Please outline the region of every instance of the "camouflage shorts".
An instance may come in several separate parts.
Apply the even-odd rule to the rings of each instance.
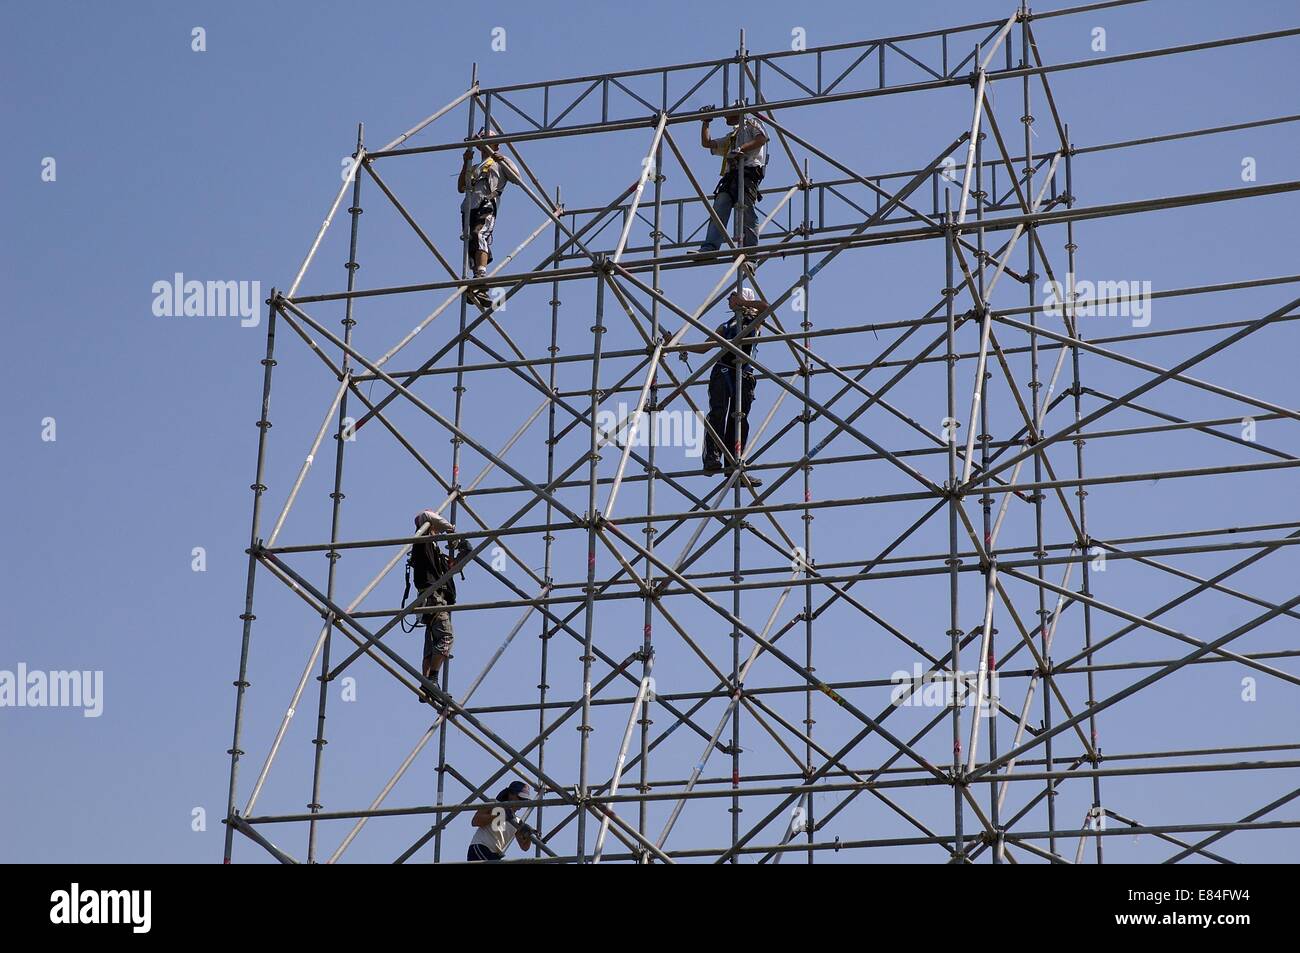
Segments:
[[[450,614],[445,611],[438,611],[427,615],[424,645],[424,660],[427,665],[436,656],[450,657],[454,636]]]
[[[481,252],[486,252],[488,262],[492,261],[491,249],[495,222],[495,208],[485,205],[471,211],[470,222],[469,251],[471,267],[475,264],[476,255]]]

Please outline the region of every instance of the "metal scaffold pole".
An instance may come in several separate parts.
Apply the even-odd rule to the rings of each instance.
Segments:
[[[260,543],[260,523],[262,499],[267,488],[264,483],[268,431],[271,427],[270,404],[276,330],[277,292],[273,287],[268,304],[267,333],[265,355],[261,362],[263,369],[263,385],[260,417],[256,425],[259,432],[254,484],[250,487],[253,493],[249,556],[244,610],[241,616],[242,632],[238,675],[235,682],[236,696],[232,745],[228,752],[230,757],[229,786],[223,861],[231,863],[236,805],[239,761],[243,754],[240,746],[242,737],[245,696],[249,686],[248,669],[252,630],[256,571],[255,549]]]
[[[326,708],[330,679],[330,652],[334,623],[333,615],[327,615],[320,664],[317,729],[314,745],[312,793],[309,809],[314,813],[321,811],[321,781],[324,751],[327,741],[325,735]],[[352,435],[351,419],[348,415],[347,393],[344,389],[339,401],[334,478],[331,500],[331,544],[339,542],[341,505],[344,498],[342,487],[345,448]],[[355,289],[356,273],[360,266],[357,260],[357,246],[360,217],[362,213],[360,202],[361,177],[359,172],[353,176],[352,204],[349,209],[350,221],[349,258],[346,266],[348,291]],[[329,599],[335,598],[337,562],[342,554],[331,548],[326,554],[328,561],[326,593]],[[349,298],[345,303],[342,325],[345,345],[351,343],[354,324],[354,300]],[[317,826],[314,820],[309,826],[307,862],[315,863]],[[351,371],[351,359],[345,347],[340,357],[341,383],[348,383]],[[364,158],[364,126],[359,124],[354,161],[361,162]]]

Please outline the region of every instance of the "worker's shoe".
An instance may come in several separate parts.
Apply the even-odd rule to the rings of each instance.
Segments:
[[[721,461],[717,458],[709,457],[705,457],[703,464],[703,471],[705,475],[710,476],[720,473],[722,470]]]
[[[749,471],[746,470],[741,473],[742,482],[747,483],[753,487],[757,487],[762,486],[763,482],[761,478],[751,474]]]
[[[466,287],[465,296],[471,303],[482,309],[486,309],[490,308],[492,303],[485,285],[471,285]]]
[[[436,696],[425,687],[420,686],[418,693],[418,697],[421,703],[427,704],[434,708],[437,712],[442,712],[445,706],[440,697]]]

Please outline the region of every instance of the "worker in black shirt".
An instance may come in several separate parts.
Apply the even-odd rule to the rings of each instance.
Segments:
[[[721,438],[739,460],[748,438],[748,414],[754,398],[755,374],[751,363],[728,351],[713,364],[709,382],[709,429],[702,468],[707,476],[722,470],[723,446],[715,437]],[[728,303],[732,311],[731,317],[717,328],[718,336],[736,345],[747,356],[753,356],[760,327],[745,328],[764,307],[752,289],[744,288],[729,295]],[[684,347],[683,351],[702,353],[720,345],[715,341],[710,341]],[[739,401],[739,432],[737,432],[736,401]],[[748,477],[753,486],[762,482],[754,477]],[[737,364],[742,365],[737,373]]]
[[[463,538],[445,552],[440,543],[441,535],[455,532],[455,527],[434,511],[424,509],[414,517],[417,533],[427,524],[431,524],[426,538],[413,544],[408,562],[407,594],[403,598],[404,605],[412,582],[417,592],[422,592],[441,579],[441,583],[416,602],[414,608],[455,605],[456,599],[454,572],[462,570],[471,550]],[[446,659],[450,657],[454,636],[450,613],[444,610],[421,612],[425,633],[422,672],[427,679],[434,680]]]

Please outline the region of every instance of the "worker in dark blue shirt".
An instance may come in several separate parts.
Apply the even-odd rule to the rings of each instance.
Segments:
[[[714,436],[720,437],[738,460],[748,440],[748,414],[754,398],[755,374],[751,363],[729,351],[714,362],[709,382],[709,429],[702,468],[707,476],[722,471],[723,446]],[[761,324],[745,329],[764,306],[752,289],[745,288],[731,294],[728,300],[732,316],[717,328],[718,335],[736,345],[749,358],[754,354]],[[702,353],[720,345],[713,340],[685,347],[685,351]],[[748,477],[753,486],[762,482],[754,477]],[[737,400],[739,404],[739,421],[737,421]]]

